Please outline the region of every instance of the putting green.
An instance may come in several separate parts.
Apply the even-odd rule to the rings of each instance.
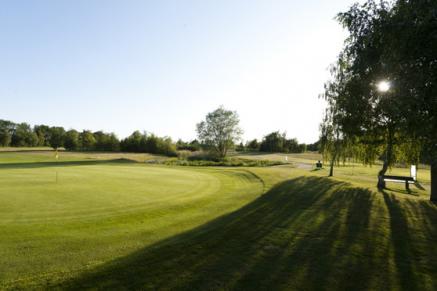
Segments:
[[[104,163],[89,164],[73,163],[57,166],[42,164],[15,164],[0,168],[0,287],[17,287],[42,286],[46,283],[63,279],[130,253],[158,241],[203,224],[219,216],[237,209],[259,196],[263,190],[263,182],[247,170],[221,169],[176,168],[126,163]]]

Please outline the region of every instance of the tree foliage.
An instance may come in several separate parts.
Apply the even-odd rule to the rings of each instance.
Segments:
[[[18,147],[23,146],[36,146],[38,143],[38,138],[36,134],[32,131],[32,129],[29,124],[25,123],[21,123],[16,125],[15,126],[12,133],[11,140],[11,145],[14,146]]]
[[[64,146],[66,150],[74,151],[79,149],[79,132],[75,130],[70,130],[66,132],[64,142]]]
[[[292,153],[301,153],[306,151],[306,145],[298,143],[297,139],[293,138],[288,140],[285,133],[280,133],[279,131],[275,131],[265,136],[262,140],[259,145],[259,150],[262,152],[269,152]]]
[[[57,149],[64,146],[65,131],[63,127],[51,127],[50,130],[49,142],[50,146],[56,150]]]
[[[220,158],[224,158],[231,147],[241,139],[242,131],[239,125],[239,118],[237,112],[233,111],[227,110],[221,106],[213,112],[208,113],[204,121],[197,124],[197,132],[199,140],[211,150]]]
[[[159,137],[153,134],[142,133],[138,131],[135,131],[128,137],[120,142],[120,147],[122,151],[135,152],[139,152],[156,154],[160,154],[170,156],[176,156],[176,144],[172,141],[170,137]]]
[[[437,44],[437,2],[426,0],[409,1],[399,0],[389,4],[370,0],[361,5],[355,4],[347,11],[338,15],[338,19],[350,34],[340,55],[333,76],[333,81],[328,82],[328,90],[332,84],[337,92],[328,96],[329,107],[335,107],[337,114],[334,123],[338,125],[344,137],[360,145],[356,155],[366,162],[374,162],[368,157],[379,156],[383,158],[384,164],[379,174],[380,178],[390,165],[397,161],[416,162],[425,152],[432,167],[437,167],[437,76],[436,48]],[[391,89],[384,93],[378,91],[377,84],[383,79],[391,83]],[[433,183],[432,191],[437,199],[436,177],[432,177]]]

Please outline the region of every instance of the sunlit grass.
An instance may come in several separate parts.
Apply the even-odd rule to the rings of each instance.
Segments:
[[[113,289],[212,290],[228,289],[247,290],[263,289],[276,290],[311,289],[352,290],[432,290],[437,288],[437,226],[437,207],[428,201],[428,193],[413,186],[410,194],[404,191],[402,184],[389,184],[389,190],[379,193],[375,186],[378,167],[350,166],[336,168],[334,178],[327,178],[327,169],[318,170],[294,167],[298,160],[313,163],[315,155],[290,155],[293,165],[258,168],[227,168],[162,166],[118,161],[120,154],[80,153],[61,153],[61,161],[52,164],[53,152],[0,153],[0,289],[9,288]],[[393,168],[393,174],[408,174],[408,169]],[[419,179],[426,184],[430,177],[419,171]],[[273,155],[256,155],[261,159],[274,159]]]

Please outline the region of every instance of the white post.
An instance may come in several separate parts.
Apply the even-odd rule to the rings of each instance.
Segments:
[[[417,172],[416,165],[411,165],[410,171],[410,175],[414,180],[415,182],[417,179]]]

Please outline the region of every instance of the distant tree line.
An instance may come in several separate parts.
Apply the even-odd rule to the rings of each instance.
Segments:
[[[31,126],[27,123],[16,123],[9,121],[0,119],[0,146],[25,147],[47,146],[55,149],[62,148],[72,151],[105,151],[112,152],[117,151],[159,154],[170,156],[176,156],[178,151],[184,150],[193,152],[203,149],[210,150],[212,146],[204,141],[202,142],[196,139],[189,142],[184,141],[180,139],[175,144],[170,137],[161,137],[144,132],[136,131],[126,138],[121,140],[113,133],[106,133],[102,131],[93,132],[88,130],[78,131],[74,129],[66,130],[62,127],[55,126],[39,125]],[[299,142],[295,138],[287,139],[286,134],[276,131],[266,135],[260,142],[256,139],[243,143],[237,144],[234,148],[238,151],[251,151],[270,152],[293,153],[301,153],[307,151],[319,151],[319,142],[307,145]],[[227,142],[229,147],[233,146],[231,142]],[[221,122],[216,122],[219,127]]]
[[[168,155],[175,156],[177,148],[175,143],[168,137],[159,137],[153,134],[142,133],[136,131],[126,138],[121,140],[113,133],[106,133],[102,131],[93,132],[88,130],[79,131],[72,129],[67,131],[62,127],[42,125],[37,125],[33,127],[26,123],[16,123],[5,120],[0,120],[0,146],[25,147],[47,146],[56,149],[63,147],[67,150],[76,151],[115,151],[138,152]]]
[[[310,144],[299,143],[297,139],[295,138],[288,139],[285,133],[280,133],[278,130],[267,135],[260,141],[256,139],[251,140],[246,142],[245,144],[241,143],[236,147],[236,151],[254,151],[267,152],[290,153],[302,153],[308,151],[319,151],[319,142],[314,143]]]
[[[122,151],[133,152],[140,152],[156,154],[161,154],[169,156],[177,156],[177,149],[175,144],[170,137],[159,137],[153,134],[141,133],[139,131],[135,131],[135,132],[125,139],[121,140],[120,147]]]

